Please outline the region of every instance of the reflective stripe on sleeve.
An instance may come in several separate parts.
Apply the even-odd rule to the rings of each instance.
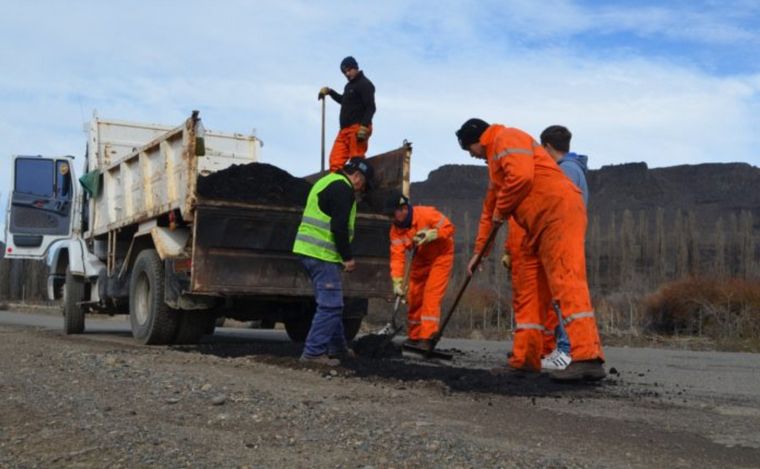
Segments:
[[[427,316],[422,316],[421,319],[423,321],[433,322],[437,323],[441,320],[440,319],[439,317]]]
[[[522,154],[533,155],[533,151],[528,149],[520,148],[507,148],[496,155],[492,160],[496,161],[511,154]]]

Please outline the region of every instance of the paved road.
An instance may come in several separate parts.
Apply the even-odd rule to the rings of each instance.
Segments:
[[[607,371],[614,368],[626,382],[649,388],[658,392],[687,393],[692,399],[698,398],[708,404],[717,405],[737,406],[744,409],[748,414],[760,416],[760,355],[747,353],[705,352],[648,348],[606,347]],[[464,352],[456,355],[451,365],[473,368],[489,368],[500,364],[512,344],[506,341],[480,341],[460,339],[443,339],[439,345],[440,349],[452,349]],[[285,331],[235,328],[217,328],[215,335],[204,338],[204,343],[275,342],[289,342]],[[87,318],[86,335],[96,340],[122,340],[131,344],[130,327],[127,316]],[[61,328],[61,318],[53,315],[0,311],[0,324],[28,326],[57,330]]]
[[[446,339],[439,345],[456,353],[453,361],[444,365],[414,360],[359,360],[338,371],[338,382],[301,370],[297,361],[299,346],[289,343],[284,331],[222,328],[198,346],[166,347],[140,347],[133,342],[126,317],[88,317],[85,335],[63,337],[60,316],[0,311],[0,328],[6,349],[0,360],[0,388],[12,391],[16,400],[0,403],[0,408],[18,422],[26,422],[29,409],[55,403],[45,396],[67,385],[87,403],[92,398],[100,399],[102,408],[112,408],[111,402],[122,402],[121,386],[133,386],[128,395],[171,403],[151,410],[161,417],[146,414],[138,433],[133,433],[130,412],[125,420],[104,414],[99,421],[105,433],[122,430],[140,441],[161,420],[192,417],[198,408],[188,396],[179,403],[172,393],[194,379],[212,380],[211,386],[240,390],[242,403],[259,388],[270,386],[278,397],[275,416],[312,402],[314,395],[329,406],[330,413],[347,411],[345,422],[329,431],[361,433],[383,421],[387,428],[412,427],[423,438],[402,442],[414,456],[429,449],[427,438],[456,442],[441,458],[463,455],[471,465],[605,467],[760,467],[760,356],[750,354],[607,347],[607,370],[616,370],[600,385],[584,386],[556,385],[543,376],[523,379],[495,377],[482,370],[502,363],[510,343]],[[0,417],[0,462],[35,464],[60,455],[55,446],[40,454],[39,449],[45,434],[31,428],[47,428],[49,418],[40,412],[32,427],[4,426]],[[91,407],[70,398],[48,409],[56,421],[71,422],[60,429],[64,435],[75,435],[91,418]],[[223,427],[216,433],[199,439],[196,445],[237,445]],[[400,443],[379,444],[397,432],[382,430],[374,444],[382,449],[368,459],[382,462],[387,448],[399,448]],[[191,458],[208,455],[179,440],[174,443]],[[507,453],[513,459],[495,465],[483,455]],[[261,408],[235,404],[242,417],[260,412]],[[297,411],[287,422],[307,417],[306,425],[324,425]],[[282,427],[273,434],[275,446],[266,456],[278,461],[277,437]],[[104,435],[93,448],[109,448],[110,442]],[[72,443],[66,451],[78,456],[81,445]],[[309,439],[296,444],[296,451],[307,451]],[[216,462],[229,462],[230,454],[220,454]],[[114,454],[104,452],[102,461],[113,461]],[[113,375],[114,366],[130,378]],[[286,390],[297,392],[298,396],[278,395]],[[335,459],[321,460],[322,464],[335,465]],[[248,432],[256,429],[245,425],[239,431]],[[47,386],[46,380],[56,380],[59,384]],[[3,448],[12,451],[4,461]],[[182,438],[198,438],[192,431]],[[113,406],[119,416],[127,411]],[[213,411],[198,424],[213,418]],[[137,443],[126,443],[131,452]],[[3,439],[2,429],[12,436]],[[178,413],[185,401],[189,407]],[[248,446],[239,448],[242,455]]]

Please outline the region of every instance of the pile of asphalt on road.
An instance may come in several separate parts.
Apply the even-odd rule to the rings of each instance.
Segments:
[[[251,163],[243,165],[234,165],[226,169],[218,171],[207,176],[199,176],[197,186],[197,192],[202,198],[231,200],[255,204],[300,207],[305,205],[311,185],[308,181],[294,176],[283,170],[272,165],[264,163]]]

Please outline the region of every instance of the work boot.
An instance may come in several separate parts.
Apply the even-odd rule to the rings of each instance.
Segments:
[[[305,363],[320,365],[324,366],[335,367],[340,365],[340,361],[335,358],[331,358],[326,354],[313,357],[305,355],[302,355],[299,360],[300,362]]]
[[[593,360],[574,361],[567,366],[564,370],[558,370],[550,373],[550,379],[557,381],[579,381],[583,380],[590,381],[597,381],[603,379],[606,375],[601,359],[591,359]]]
[[[551,354],[541,360],[541,366],[542,370],[551,371],[564,370],[572,362],[572,358],[566,353],[556,348]]]
[[[347,360],[355,359],[357,356],[354,350],[350,347],[346,347],[345,349],[335,352],[328,353],[328,357],[332,359]]]

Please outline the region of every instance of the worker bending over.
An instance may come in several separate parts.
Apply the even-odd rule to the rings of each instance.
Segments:
[[[343,325],[343,296],[341,271],[352,272],[356,267],[351,248],[357,211],[355,193],[368,190],[373,178],[373,168],[362,158],[348,160],[342,171],[328,174],[317,181],[310,190],[293,247],[293,252],[298,254],[314,286],[317,306],[300,360],[332,366],[340,364],[336,357],[351,353],[347,346]]]
[[[425,206],[413,206],[406,197],[398,193],[388,201],[387,212],[392,218],[392,225],[390,231],[390,268],[394,294],[401,297],[407,296],[408,306],[408,319],[407,344],[425,347],[430,346],[430,340],[439,330],[441,303],[447,287],[454,260],[454,239],[455,227],[446,217],[433,207]],[[403,285],[407,250],[412,250],[413,254],[408,287]]]
[[[335,172],[342,168],[346,161],[350,158],[359,157],[364,158],[368,149],[368,140],[372,133],[372,119],[376,110],[375,103],[375,87],[359,68],[357,61],[349,55],[341,63],[339,67],[349,82],[345,85],[343,95],[326,86],[321,88],[318,95],[318,99],[323,99],[328,95],[341,106],[339,121],[340,125],[340,130],[334,142],[330,155],[330,171]]]
[[[570,340],[572,362],[566,369],[552,372],[552,378],[558,380],[598,380],[604,377],[603,354],[587,284],[586,275],[584,242],[587,221],[585,209],[580,191],[562,172],[543,147],[523,131],[497,124],[491,125],[480,119],[469,119],[456,133],[461,148],[469,152],[472,157],[487,160],[490,183],[485,197],[475,249],[476,254],[482,249],[492,225],[514,217],[514,223],[526,231],[520,246],[520,253],[535,253],[535,261],[521,267],[526,287],[521,289],[525,296],[517,328],[522,336],[526,353],[522,363],[510,359],[508,367],[500,370],[540,371],[540,353],[543,347],[543,326],[547,310],[544,306],[556,301]],[[477,256],[473,256],[468,266],[468,274],[472,272]]]

